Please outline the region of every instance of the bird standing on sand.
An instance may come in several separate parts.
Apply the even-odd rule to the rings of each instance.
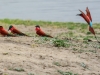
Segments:
[[[45,37],[49,37],[54,38],[50,35],[47,35],[46,33],[42,31],[39,25],[34,26],[36,27],[35,30],[37,35]]]
[[[25,34],[20,31],[13,26],[11,26],[13,25],[9,26],[8,32],[10,29],[11,33],[16,34],[22,36],[29,36]]]
[[[2,27],[4,26],[0,26],[0,34],[3,36],[15,36],[10,34]]]
[[[96,34],[95,36],[95,32],[92,26],[92,18],[89,10],[87,6],[86,10],[86,14],[83,14],[85,13],[80,10],[78,10],[82,13],[81,14],[77,14],[77,16],[81,16],[89,25],[89,31],[93,34],[94,34],[95,37],[98,42],[100,43],[97,39]]]

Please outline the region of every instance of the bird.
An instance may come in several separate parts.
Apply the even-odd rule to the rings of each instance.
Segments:
[[[99,43],[100,43],[97,38],[94,30],[92,26],[92,19],[91,14],[88,7],[86,7],[86,15],[83,11],[79,10],[81,13],[76,15],[79,16],[80,16],[88,23],[89,27],[89,31],[93,34],[94,34],[95,37],[98,42]]]
[[[16,36],[11,34],[10,34],[2,27],[4,26],[0,26],[0,34],[3,36]]]
[[[8,31],[9,31],[10,29],[11,33],[16,34],[20,36],[29,36],[27,35],[24,33],[23,33],[14,27],[15,26],[10,25]]]
[[[40,36],[53,38],[52,36],[47,34],[43,31],[42,30],[39,25],[36,25],[35,28],[36,34]]]

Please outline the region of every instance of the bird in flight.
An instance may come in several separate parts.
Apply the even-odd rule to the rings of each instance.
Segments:
[[[89,31],[93,34],[94,34],[95,37],[98,42],[99,43],[100,43],[97,38],[94,30],[92,26],[92,19],[91,14],[87,6],[86,9],[86,15],[83,11],[79,10],[81,13],[76,15],[79,16],[80,16],[88,23],[89,27]]]

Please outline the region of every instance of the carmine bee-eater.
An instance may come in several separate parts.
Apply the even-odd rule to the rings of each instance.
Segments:
[[[13,26],[11,26],[13,25],[9,26],[8,32],[10,29],[11,33],[16,34],[20,36],[29,36],[25,34],[20,31]]]
[[[0,34],[3,36],[15,36],[13,35],[8,33],[3,27],[4,26],[0,26]]]
[[[47,37],[49,37],[54,38],[50,35],[49,35],[42,31],[39,25],[34,26],[36,27],[35,30],[37,35]]]
[[[85,13],[80,10],[78,10],[82,13],[81,14],[77,14],[77,16],[81,16],[89,25],[89,31],[93,34],[94,34],[95,37],[98,42],[100,43],[97,39],[96,34],[95,36],[95,32],[92,26],[92,19],[91,14],[87,6],[86,8],[86,14],[83,14]]]

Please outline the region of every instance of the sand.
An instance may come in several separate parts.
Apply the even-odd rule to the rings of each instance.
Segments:
[[[35,33],[34,26],[30,26],[18,25],[15,27],[20,29],[18,30],[22,30],[21,31],[31,35],[32,37],[21,36],[17,37],[0,37],[0,73],[1,73],[0,75],[64,75],[62,74],[61,74],[57,71],[70,72],[74,74],[83,75],[100,75],[100,48],[96,49],[92,47],[93,48],[87,48],[87,50],[90,49],[96,50],[96,54],[95,52],[80,52],[74,51],[72,47],[71,48],[59,47],[59,48],[52,45],[54,44],[50,43],[47,43],[49,42],[43,43],[43,40],[38,43],[37,44],[36,40],[40,40],[43,39],[43,38],[36,35]],[[58,34],[67,32],[66,28],[52,28],[47,27],[49,28],[42,28],[43,30],[49,34],[50,34],[55,37],[58,35]],[[52,41],[52,38],[48,38],[51,39]],[[68,74],[67,74],[65,75],[70,75]],[[79,48],[81,48],[80,46]]]

